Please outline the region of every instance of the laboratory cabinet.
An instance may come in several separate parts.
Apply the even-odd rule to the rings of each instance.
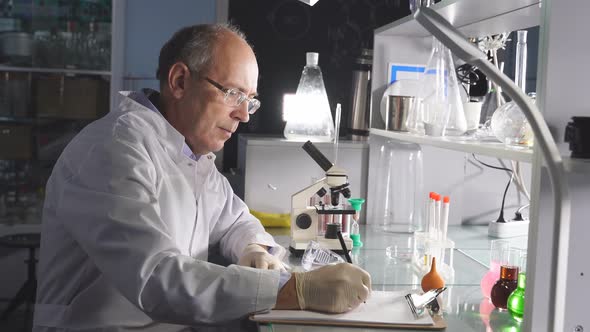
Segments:
[[[159,51],[164,42],[177,30],[186,25],[226,21],[228,2],[212,0],[31,0],[1,1],[0,30],[0,236],[28,232],[39,233],[40,229],[43,189],[56,159],[67,144],[81,128],[113,109],[121,100],[118,91],[146,87],[159,88],[155,76]],[[0,274],[0,302],[9,301],[26,277],[26,250],[10,250],[0,247],[0,270],[10,272]]]
[[[234,188],[238,194],[252,210],[269,213],[290,213],[291,205],[291,196],[324,177],[325,173],[319,165],[301,148],[305,142],[287,140],[281,137],[272,137],[248,134],[243,134],[239,136],[238,155],[238,169],[234,171],[237,178]],[[333,143],[313,143],[329,160],[347,172],[352,197],[366,197],[367,187],[367,168],[369,148],[367,142],[355,141],[340,141],[338,147],[338,156],[336,161]]]
[[[565,127],[572,116],[590,116],[590,109],[578,99],[585,94],[586,79],[590,74],[590,67],[579,65],[586,62],[590,46],[584,42],[590,23],[583,13],[590,11],[590,2],[583,0],[574,0],[566,3],[559,1],[517,0],[446,0],[431,6],[468,37],[479,37],[533,27],[540,26],[539,64],[537,71],[537,105],[551,131],[565,165],[566,172],[562,176],[569,189],[571,200],[570,217],[563,220],[561,229],[553,217],[553,194],[541,151],[536,145],[529,151],[517,151],[483,143],[455,142],[447,140],[386,131],[379,110],[381,98],[389,82],[391,64],[425,64],[430,53],[431,36],[411,15],[375,30],[373,70],[371,139],[407,141],[434,148],[447,150],[467,156],[471,154],[520,162],[530,168],[528,175],[531,200],[529,230],[525,319],[521,327],[526,331],[580,331],[590,328],[590,319],[583,309],[590,290],[587,286],[590,263],[582,254],[588,251],[588,243],[584,238],[590,230],[587,222],[588,208],[587,199],[590,195],[590,167],[587,161],[569,158],[570,153],[563,139]],[[369,161],[369,184],[376,171],[376,161],[373,156]],[[472,195],[471,189],[463,188],[463,198]],[[425,167],[425,174],[442,170]],[[556,280],[551,278],[553,268],[558,271]],[[457,172],[446,168],[442,171]],[[560,327],[553,327],[556,320]],[[553,288],[557,292],[554,298]]]

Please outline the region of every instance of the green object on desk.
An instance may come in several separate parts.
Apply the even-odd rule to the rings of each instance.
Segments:
[[[517,320],[522,320],[524,314],[525,298],[526,276],[525,272],[521,272],[518,276],[517,288],[511,293],[508,299],[507,307],[513,318]]]
[[[358,223],[356,219],[356,214],[354,218],[353,216],[353,223],[351,227],[350,233],[349,235],[353,242],[353,247],[360,247],[364,246],[360,238],[359,228]],[[350,198],[348,200],[351,205],[356,212],[357,215],[360,212],[362,205],[365,201],[365,199],[361,198]]]

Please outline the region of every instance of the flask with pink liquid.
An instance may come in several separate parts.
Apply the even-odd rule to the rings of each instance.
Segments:
[[[493,286],[500,278],[500,269],[502,265],[507,263],[508,259],[508,255],[510,247],[510,242],[506,240],[492,240],[490,250],[490,263],[489,270],[483,277],[480,284],[481,285],[482,295],[486,298],[490,299],[491,290]]]

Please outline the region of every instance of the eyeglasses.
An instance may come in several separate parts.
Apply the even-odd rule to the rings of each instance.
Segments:
[[[244,101],[248,101],[248,113],[251,115],[257,111],[260,106],[260,101],[254,98],[248,98],[245,93],[237,89],[227,88],[207,77],[204,79],[225,94],[224,101],[230,106],[236,107],[241,105]]]

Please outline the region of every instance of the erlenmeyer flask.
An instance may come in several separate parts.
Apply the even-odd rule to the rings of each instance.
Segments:
[[[295,97],[296,107],[291,107],[292,110],[285,116],[286,124],[284,130],[284,134],[287,139],[302,141],[330,142],[334,136],[334,124],[322,76],[322,72],[318,64],[319,53],[309,52],[305,55],[307,61],[302,73]]]
[[[433,37],[432,51],[426,67],[421,79],[421,91],[414,115],[417,122],[422,121],[425,134],[431,136],[461,136],[466,132],[467,126],[460,93],[460,89],[456,75],[454,64],[450,50],[443,45],[439,40]],[[417,123],[415,127],[420,131],[420,124]]]

